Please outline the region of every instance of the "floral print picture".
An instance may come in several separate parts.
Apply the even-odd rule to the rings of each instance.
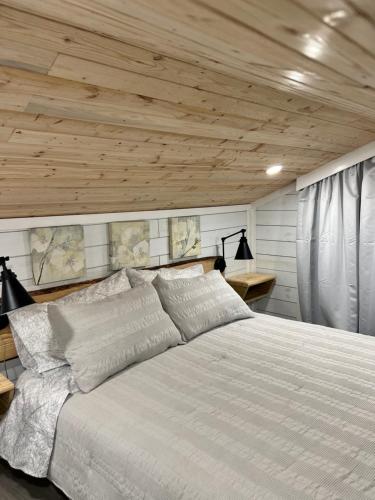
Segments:
[[[37,285],[82,277],[85,272],[85,262],[84,239],[83,227],[78,225],[69,226],[38,228],[34,228],[30,230],[30,239],[33,275],[35,284]]]
[[[130,222],[113,222],[109,224],[110,253],[111,269],[116,270],[126,267],[141,267],[146,266],[149,262],[149,221],[132,221]]]
[[[171,259],[175,259],[199,255],[201,251],[200,220],[199,216],[188,216],[186,217],[177,217],[169,219],[170,250]]]

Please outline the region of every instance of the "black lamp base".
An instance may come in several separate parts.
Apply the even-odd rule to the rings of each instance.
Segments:
[[[222,274],[224,272],[226,267],[226,263],[225,259],[221,256],[217,257],[214,264],[214,268],[215,270],[219,270]]]

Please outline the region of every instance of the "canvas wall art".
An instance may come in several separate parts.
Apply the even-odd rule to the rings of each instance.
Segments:
[[[149,262],[149,240],[150,234],[149,225],[149,221],[128,221],[126,222],[113,222],[109,224],[110,255],[111,269],[116,270],[126,267],[145,267]]]
[[[200,216],[188,216],[186,217],[176,217],[169,219],[170,252],[171,259],[175,259],[187,257],[198,256],[201,251]]]
[[[70,226],[34,228],[30,230],[30,240],[33,278],[36,285],[49,283],[77,278],[84,276],[85,272],[85,261],[84,238],[83,226],[73,225]]]

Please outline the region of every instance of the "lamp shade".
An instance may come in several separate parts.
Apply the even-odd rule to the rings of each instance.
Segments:
[[[235,256],[235,260],[251,260],[254,258],[253,257],[248,244],[247,239],[243,234],[240,239],[238,248]]]
[[[11,270],[6,267],[6,262],[10,257],[0,257],[0,266],[4,267],[1,272],[2,290],[1,314],[6,314],[6,313],[24,306],[34,303],[33,299],[18,280],[16,274]]]

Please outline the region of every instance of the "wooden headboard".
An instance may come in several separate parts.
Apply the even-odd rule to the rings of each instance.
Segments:
[[[35,301],[39,303],[53,301],[71,293],[80,290],[105,279],[106,278],[99,278],[101,279],[89,280],[83,282],[49,288],[32,292],[31,293]],[[9,326],[0,331],[0,361],[7,360],[17,357],[17,353],[10,328]],[[147,268],[148,269],[157,269],[164,267],[187,268],[198,263],[202,264],[205,272],[208,272],[214,269],[214,264],[216,257],[205,257],[196,259],[182,261],[166,265]]]

